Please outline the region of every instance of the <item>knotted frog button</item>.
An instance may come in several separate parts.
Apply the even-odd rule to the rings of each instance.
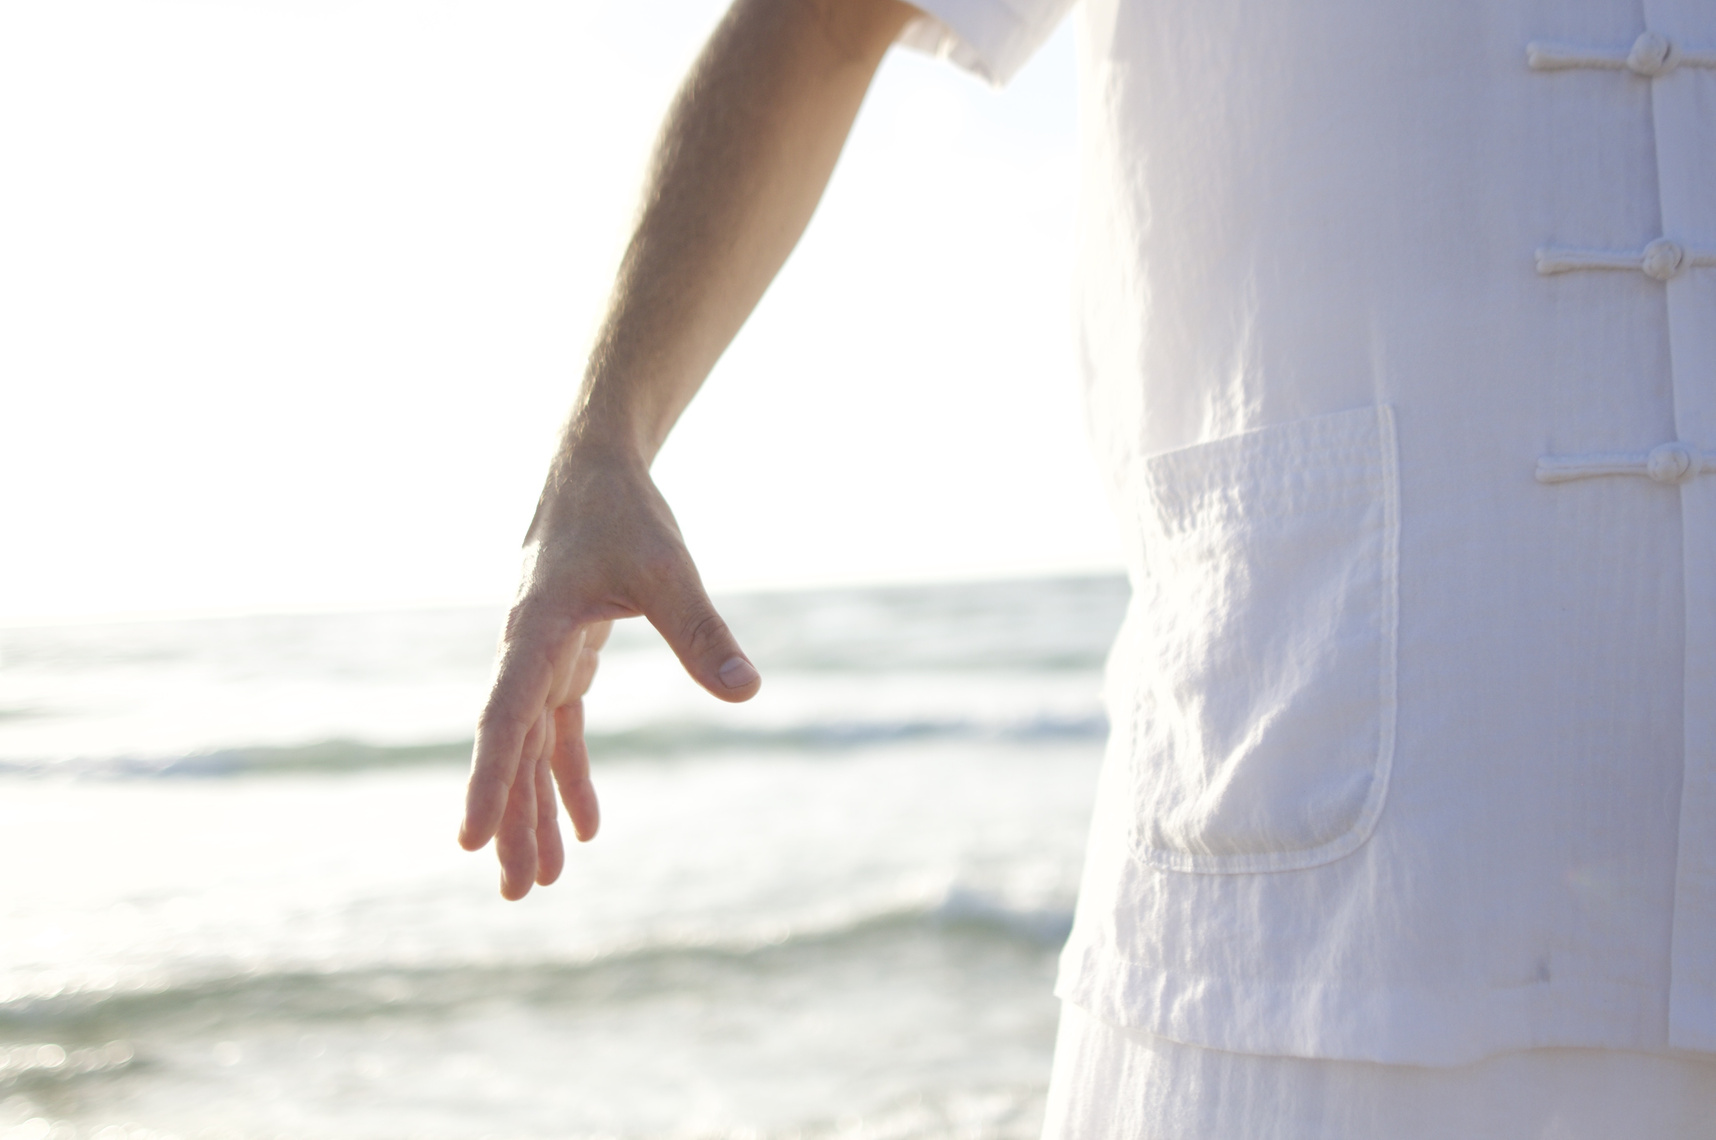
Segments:
[[[1688,481],[1697,474],[1701,465],[1701,457],[1689,444],[1678,441],[1659,444],[1649,452],[1646,464],[1647,475],[1654,481],[1666,484],[1680,484]]]
[[[1626,59],[1626,66],[1637,75],[1654,78],[1665,74],[1673,69],[1678,61],[1675,45],[1665,37],[1648,30],[1637,38]]]
[[[1649,243],[1643,250],[1641,268],[1645,274],[1657,280],[1666,282],[1679,274],[1686,260],[1685,250],[1677,243],[1665,238],[1660,238]]]

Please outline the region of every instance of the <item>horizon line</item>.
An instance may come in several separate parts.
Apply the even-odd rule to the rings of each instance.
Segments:
[[[412,598],[301,602],[266,602],[220,606],[80,611],[0,613],[0,630],[272,617],[323,616],[485,608],[505,609],[507,597],[469,595]],[[881,589],[958,584],[1125,576],[1125,566],[1117,561],[1093,560],[1028,566],[960,567],[905,574],[821,575],[790,579],[739,579],[704,583],[712,598],[858,589]]]

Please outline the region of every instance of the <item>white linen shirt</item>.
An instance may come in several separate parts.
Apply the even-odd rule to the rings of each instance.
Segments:
[[[1087,0],[1082,16],[1081,339],[1090,428],[1127,533],[1134,601],[1108,666],[1111,738],[1077,919],[1057,992],[1102,1019],[1187,1043],[1252,1053],[1444,1065],[1540,1046],[1716,1051],[1716,4],[1707,1],[1517,0]],[[916,0],[931,16],[906,34],[1001,83],[1058,22],[1069,0]]]

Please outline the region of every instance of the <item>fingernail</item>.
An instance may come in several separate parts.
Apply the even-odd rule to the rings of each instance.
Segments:
[[[730,689],[740,689],[754,683],[760,676],[752,664],[743,658],[737,656],[728,660],[721,668],[718,675],[724,686]]]

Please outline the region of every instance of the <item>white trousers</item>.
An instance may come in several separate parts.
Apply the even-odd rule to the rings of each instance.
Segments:
[[[1107,1024],[1070,1005],[1063,1005],[1043,1140],[1716,1140],[1716,1056],[1646,1054],[1590,1049],[1541,1049],[1497,1056],[1467,1066],[1442,1068],[1238,1054],[1192,1046]]]

